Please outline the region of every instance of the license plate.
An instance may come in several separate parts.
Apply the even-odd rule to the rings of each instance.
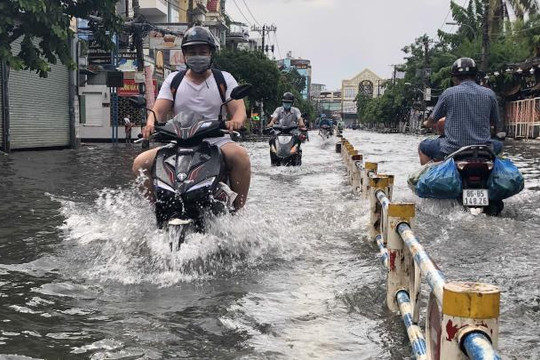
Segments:
[[[489,204],[488,189],[463,189],[463,206],[477,206],[481,207],[484,206],[488,206]]]

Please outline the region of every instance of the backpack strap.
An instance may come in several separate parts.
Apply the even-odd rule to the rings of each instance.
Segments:
[[[224,78],[222,71],[212,68],[212,73],[216,81],[222,102],[226,101],[227,84]],[[178,89],[187,71],[188,70],[181,70],[174,76],[171,82],[170,89],[173,96],[173,102],[172,106],[174,110],[175,101],[177,89]]]
[[[226,102],[226,98],[227,84],[224,78],[222,71],[221,70],[212,68],[212,72],[218,86],[218,88],[222,102]]]
[[[186,73],[186,70],[180,70],[182,71],[178,71],[178,72],[173,78],[170,85],[170,89],[173,97],[173,102],[172,107],[174,110],[174,107],[176,95],[177,90],[184,77]]]

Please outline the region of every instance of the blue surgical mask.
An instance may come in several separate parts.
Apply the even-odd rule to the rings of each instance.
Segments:
[[[292,103],[284,103],[286,102],[282,103],[283,108],[286,110],[290,110],[292,105]]]

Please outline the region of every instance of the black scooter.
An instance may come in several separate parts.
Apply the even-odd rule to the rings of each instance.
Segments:
[[[271,137],[269,141],[270,149],[270,158],[272,166],[298,166],[302,164],[301,133],[298,129],[298,126],[285,127],[277,126],[278,125],[272,127]]]
[[[197,114],[191,113],[180,113],[166,123],[155,125],[155,132],[152,136],[153,141],[167,144],[159,149],[153,164],[152,172],[155,200],[155,213],[159,228],[165,228],[174,236],[169,236],[171,250],[178,250],[189,231],[202,231],[204,227],[204,219],[207,214],[221,214],[230,210],[237,195],[228,186],[228,175],[223,156],[219,148],[204,141],[206,138],[223,136],[229,133],[225,128],[225,124],[221,116],[221,108],[233,99],[241,99],[247,95],[252,85],[246,84],[234,88],[231,93],[231,98],[222,104],[218,119],[206,119]],[[145,101],[138,96],[137,103],[139,107],[145,107]]]
[[[497,216],[503,210],[504,204],[502,200],[490,200],[488,186],[487,182],[493,168],[493,163],[496,157],[490,146],[482,145],[469,145],[461,148],[453,153],[448,155],[446,158],[453,158],[462,180],[463,191],[461,197],[457,199],[463,206],[467,208],[473,213],[479,213],[483,212],[489,215]]]

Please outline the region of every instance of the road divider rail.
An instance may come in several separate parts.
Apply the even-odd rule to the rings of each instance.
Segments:
[[[378,246],[380,260],[387,271],[387,291],[386,302],[389,310],[401,314],[416,359],[437,360],[459,360],[463,359],[484,360],[501,359],[496,350],[498,341],[499,326],[500,294],[499,288],[493,285],[482,283],[447,281],[442,273],[426,252],[414,234],[415,205],[411,203],[392,203],[394,175],[378,174],[378,164],[365,161],[364,157],[346,138],[341,137],[335,148],[342,156],[347,169],[347,177],[354,193],[369,200],[370,207],[369,228],[369,238]],[[425,332],[419,326],[421,281],[423,276],[431,289],[426,309]]]

